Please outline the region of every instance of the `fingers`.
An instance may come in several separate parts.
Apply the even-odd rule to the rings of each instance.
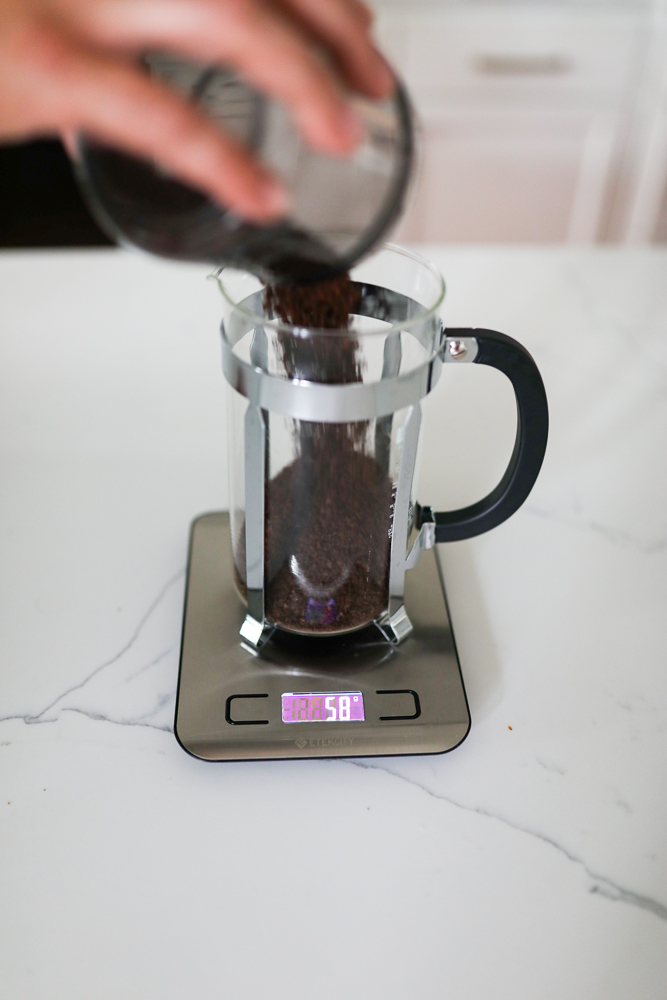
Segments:
[[[292,109],[299,127],[307,141],[315,147],[333,153],[350,152],[362,138],[363,128],[344,98],[339,85],[331,71],[326,68],[298,30],[279,15],[267,9],[262,11],[253,3],[236,21],[233,31],[228,32],[225,60],[258,88],[282,100]]]
[[[287,206],[287,197],[281,186],[254,161],[246,151],[168,89],[152,82],[133,67],[106,56],[72,48],[50,81],[50,98],[55,127],[65,134],[81,130],[101,140],[126,149],[142,157],[155,159],[165,169],[209,194],[216,200],[254,221],[265,221],[283,214]]]
[[[352,7],[356,9],[357,14],[364,24],[365,28],[370,28],[374,22],[375,18],[374,12],[361,0],[348,0],[348,2]]]
[[[348,82],[356,89],[373,97],[387,97],[394,90],[394,77],[386,62],[374,46],[369,30],[373,17],[372,12],[358,0],[281,0],[282,5],[296,16],[332,50]]]
[[[77,8],[80,27],[99,44],[120,46],[133,51],[153,47],[179,52],[196,60],[229,63],[254,85],[289,104],[307,141],[319,149],[335,153],[349,152],[361,138],[361,127],[346,103],[335,75],[323,65],[311,38],[315,33],[330,49],[336,39],[336,61],[345,67],[346,75],[369,93],[383,89],[375,75],[388,72],[369,41],[363,9],[356,7],[356,0],[287,0],[304,6],[309,13],[298,18],[285,7],[259,0],[151,0],[147,2],[108,0],[104,4],[84,3]],[[334,14],[318,15],[318,6],[334,9]],[[328,37],[322,40],[323,23],[327,24]]]
[[[77,155],[77,146],[76,133],[70,129],[64,129],[60,134],[61,141],[71,159],[75,159]]]

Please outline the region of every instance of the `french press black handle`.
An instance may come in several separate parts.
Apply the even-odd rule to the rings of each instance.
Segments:
[[[497,526],[513,514],[527,498],[537,478],[545,455],[548,433],[548,405],[543,381],[533,358],[523,346],[508,336],[491,330],[462,328],[445,330],[447,339],[475,338],[479,349],[473,363],[490,366],[503,372],[512,382],[517,406],[517,431],[513,452],[508,466],[500,482],[494,490],[477,503],[454,511],[433,513],[427,508],[419,508],[420,523],[435,520],[435,541],[439,543],[465,539],[485,532]]]

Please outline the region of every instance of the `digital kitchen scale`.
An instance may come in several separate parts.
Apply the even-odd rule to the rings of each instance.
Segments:
[[[182,747],[197,758],[214,761],[342,757],[443,753],[457,747],[469,733],[470,717],[435,548],[424,551],[416,567],[406,574],[405,606],[415,629],[400,645],[392,645],[375,626],[337,637],[307,637],[278,631],[259,651],[244,643],[239,633],[246,611],[234,588],[228,513],[216,512],[201,516],[192,524],[174,733]]]

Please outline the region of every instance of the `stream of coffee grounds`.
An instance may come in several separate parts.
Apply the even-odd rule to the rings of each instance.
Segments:
[[[335,423],[293,421],[293,432],[296,458],[272,477],[268,471],[265,498],[265,540],[266,618],[284,628],[307,633],[332,633],[361,627],[380,615],[387,608],[392,500],[390,472],[376,461],[370,421]],[[325,383],[348,383],[362,381],[357,338],[350,330],[350,317],[359,302],[359,291],[346,274],[317,284],[269,286],[265,292],[265,312],[294,328],[337,331],[329,335],[299,336],[298,329],[278,332],[285,377]],[[245,578],[245,549],[243,532],[236,558],[238,575]]]

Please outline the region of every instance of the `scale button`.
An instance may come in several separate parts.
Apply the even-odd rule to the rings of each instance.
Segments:
[[[268,698],[268,694],[262,693],[252,693],[250,694],[238,694],[229,696],[226,701],[225,710],[225,720],[232,725],[259,725],[268,724],[269,720],[263,717],[266,713],[266,706],[260,699]]]
[[[394,689],[390,690],[379,690],[375,693],[382,696],[381,709],[386,714],[380,715],[380,721],[408,720],[418,718],[421,714],[420,700],[417,693],[410,689]]]

